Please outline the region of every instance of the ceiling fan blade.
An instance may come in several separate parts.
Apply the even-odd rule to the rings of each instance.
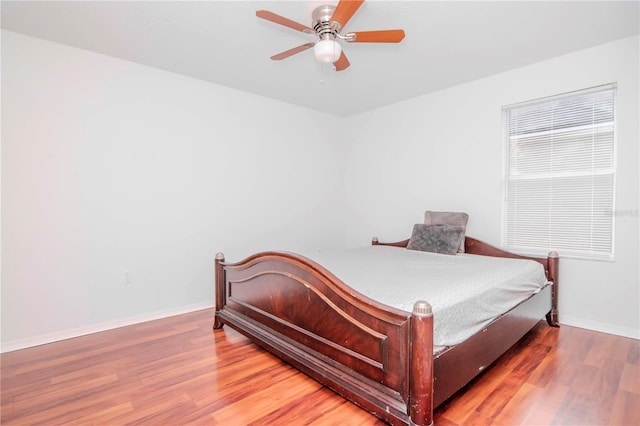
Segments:
[[[405,35],[404,31],[400,29],[394,30],[363,31],[359,32],[352,32],[345,34],[346,41],[351,42],[370,42],[393,43],[397,43],[404,39]]]
[[[314,46],[316,42],[309,42],[280,53],[273,56],[269,59],[276,60],[281,60],[306,50]]]
[[[350,63],[345,54],[343,50],[340,56],[336,62],[334,62],[334,66],[336,71],[341,71],[345,69],[350,66]]]
[[[339,23],[343,29],[344,27],[364,1],[365,0],[340,0],[333,13],[331,20]]]
[[[256,16],[263,19],[285,26],[293,29],[298,31],[315,34],[315,30],[311,28],[282,16],[266,10],[256,10]]]

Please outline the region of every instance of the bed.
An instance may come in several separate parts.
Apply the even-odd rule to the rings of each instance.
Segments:
[[[558,254],[552,251],[547,258],[524,257],[502,250],[468,236],[462,236],[465,256],[484,256],[532,261],[541,264],[546,283],[514,307],[500,314],[460,343],[442,345],[434,335],[434,310],[429,302],[429,294],[414,302],[410,309],[400,309],[369,297],[351,287],[326,267],[306,256],[284,252],[262,252],[235,263],[226,262],[223,254],[217,253],[215,261],[215,289],[216,305],[214,330],[226,324],[246,335],[254,342],[389,424],[428,425],[433,424],[433,410],[465,385],[520,339],[544,317],[551,326],[558,326],[557,296],[558,292]],[[383,247],[387,250],[406,250],[412,239],[391,243],[381,243],[374,237],[371,247]]]

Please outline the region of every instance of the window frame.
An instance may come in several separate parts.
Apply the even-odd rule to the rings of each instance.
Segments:
[[[562,257],[579,259],[603,261],[615,261],[615,240],[616,218],[615,212],[616,200],[617,156],[617,139],[618,135],[617,122],[617,83],[610,83],[580,90],[568,92],[556,95],[508,105],[502,107],[503,153],[502,196],[503,201],[502,210],[502,246],[511,251],[526,255],[542,256],[547,254],[551,251],[558,251]],[[611,211],[603,212],[610,220],[610,249],[609,253],[578,250],[568,250],[564,248],[544,247],[529,245],[515,245],[509,243],[509,188],[511,156],[510,150],[511,144],[509,113],[518,108],[529,107],[547,103],[551,104],[559,100],[605,91],[612,91],[612,106],[613,110],[612,129],[613,134],[612,141],[613,146],[611,150],[612,159],[611,174],[612,178],[611,185]],[[596,176],[598,172],[591,172],[588,176]],[[552,179],[554,174],[549,174],[546,178]],[[574,129],[580,126],[571,126],[570,129]],[[553,133],[562,134],[563,130]],[[536,179],[546,179],[543,176]]]

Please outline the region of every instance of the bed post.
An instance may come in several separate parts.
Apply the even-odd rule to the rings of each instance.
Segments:
[[[215,255],[215,310],[216,312],[213,329],[219,329],[223,327],[223,323],[219,318],[217,314],[224,306],[225,298],[225,276],[223,263],[224,263],[225,258],[223,253],[220,252]]]
[[[409,401],[409,416],[411,425],[428,426],[433,424],[433,317],[431,305],[425,301],[419,301],[414,304],[411,318],[410,347],[410,356]]]
[[[553,281],[552,292],[552,304],[551,311],[546,316],[547,321],[550,326],[559,327],[558,316],[558,293],[559,289],[558,285],[559,255],[557,252],[553,251],[548,254],[547,262],[549,279]]]

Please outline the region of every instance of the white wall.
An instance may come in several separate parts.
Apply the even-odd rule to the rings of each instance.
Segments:
[[[602,262],[568,259],[561,259],[560,295],[560,322],[568,324],[640,338],[639,216],[639,108],[639,40],[636,36],[507,72],[349,118],[349,144],[345,143],[346,156],[347,244],[354,245],[375,235],[385,240],[408,239],[413,224],[421,222],[424,209],[465,211],[470,215],[469,234],[498,246],[501,238],[503,145],[502,106],[617,81],[617,132],[618,153],[616,208],[615,262]]]
[[[2,350],[6,351],[162,315],[213,305],[213,259],[216,252],[223,250],[229,260],[238,260],[260,249],[307,249],[331,247],[343,242],[342,221],[336,204],[342,204],[340,161],[331,142],[308,131],[319,119],[341,127],[342,119],[178,75],[3,30],[2,41]],[[124,285],[126,271],[132,283]]]
[[[216,251],[224,251],[228,259],[237,259],[260,249],[302,250],[367,244],[373,234],[387,240],[405,239],[425,209],[467,211],[470,215],[469,234],[498,245],[501,240],[502,106],[610,82],[618,82],[618,151],[617,212],[638,212],[639,175],[638,36],[575,53],[352,117],[345,120],[166,72],[2,30],[2,352],[140,320],[213,305],[212,260]],[[616,261],[611,263],[561,259],[560,322],[639,338],[639,217],[619,216],[616,231]],[[307,131],[320,118],[343,130],[347,137],[333,143]],[[132,284],[123,284],[127,270]]]

